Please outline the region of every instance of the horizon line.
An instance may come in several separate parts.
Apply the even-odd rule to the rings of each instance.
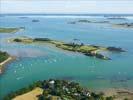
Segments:
[[[21,14],[19,15],[23,14],[27,14],[40,15],[133,15],[133,13],[0,13],[0,15],[3,14],[10,14],[8,15],[19,14],[17,15]]]

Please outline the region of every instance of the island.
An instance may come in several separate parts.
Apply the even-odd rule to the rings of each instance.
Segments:
[[[0,27],[0,33],[15,33],[21,30],[22,30],[26,29],[24,27],[14,28],[4,28]]]
[[[101,59],[106,60],[110,60],[112,59],[102,54],[101,52],[108,52],[106,51],[111,52],[124,52],[126,51],[121,48],[111,47],[106,47],[93,45],[89,45],[82,43],[78,44],[80,43],[71,42],[73,43],[66,43],[61,41],[53,40],[52,40],[48,38],[32,38],[24,37],[21,37],[17,38],[13,38],[9,39],[10,42],[25,43],[25,44],[30,43],[46,43],[51,44],[57,47],[58,48],[69,51],[82,53],[83,54],[87,56],[95,57]]]
[[[109,23],[109,21],[105,21],[107,20],[103,21],[96,21],[84,20],[78,20],[78,22],[87,23]]]
[[[18,18],[25,19],[29,17],[23,16]]]
[[[109,97],[103,96],[105,95],[101,92],[102,93],[98,93],[92,92],[90,91],[86,88],[81,87],[80,84],[72,81],[64,80],[52,79],[48,79],[50,80],[39,81],[35,82],[32,84],[15,92],[12,92],[8,94],[8,95],[3,98],[3,100],[113,100],[113,96],[107,96]]]
[[[123,23],[119,24],[115,24],[111,25],[114,27],[123,28],[129,28],[133,29],[133,23]]]
[[[107,19],[112,20],[127,20],[127,18],[121,17],[107,17]]]
[[[39,22],[39,20],[35,19],[33,19],[32,22]]]
[[[68,22],[68,24],[76,24],[76,21],[71,21],[73,22]]]
[[[102,21],[91,21],[86,19],[82,19],[77,21],[68,22],[68,24],[72,24],[81,23],[92,23],[103,24],[107,24],[111,22],[106,20]]]
[[[6,64],[12,60],[13,60],[13,56],[12,58],[7,52],[4,52],[0,51],[0,73],[1,75],[4,69],[5,64]]]

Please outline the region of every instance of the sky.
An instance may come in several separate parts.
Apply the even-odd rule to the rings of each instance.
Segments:
[[[0,0],[0,13],[52,13],[71,14],[69,13],[76,14],[74,13],[83,14],[81,13],[88,14],[102,13],[107,14],[133,14],[133,0]]]

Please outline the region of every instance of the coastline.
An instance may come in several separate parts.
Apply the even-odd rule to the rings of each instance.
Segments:
[[[132,100],[133,96],[133,90],[131,89],[117,88],[108,88],[106,89],[94,91],[97,93],[98,92],[99,93],[103,93],[105,97],[113,96],[114,98],[114,100],[124,100],[126,98],[128,100]]]
[[[91,86],[101,87],[105,85],[105,89],[106,88],[106,84],[114,88],[109,88],[102,91],[107,95],[111,95],[111,94],[115,96],[122,95],[129,95],[129,96],[133,95],[133,90],[123,89],[121,89],[115,88],[115,85],[119,87],[118,85],[120,81],[120,87],[127,88],[129,88],[131,84],[130,84],[130,80],[132,80],[131,76],[130,75],[130,66],[127,65],[132,63],[133,62],[129,60],[132,59],[132,54],[130,57],[130,51],[132,49],[132,46],[127,44],[132,44],[132,38],[130,33],[126,27],[124,31],[119,28],[116,30],[114,29],[118,27],[112,27],[114,28],[110,29],[110,25],[107,30],[105,26],[105,30],[108,33],[102,33],[105,37],[99,39],[96,35],[101,34],[101,33],[104,28],[99,28],[100,24],[97,31],[95,28],[95,30],[90,28],[89,32],[85,25],[85,27],[83,31],[87,33],[85,36],[80,36],[79,34],[79,38],[78,38],[78,32],[80,32],[80,28],[75,30],[70,30],[70,35],[71,33],[73,34],[69,36],[69,32],[65,39],[64,37],[64,35],[66,31],[67,30],[61,31],[59,27],[59,33],[58,32],[58,26],[57,29],[57,33],[52,31],[50,35],[44,32],[44,34],[40,32],[36,35],[36,31],[33,30],[33,35],[37,36],[39,37],[44,35],[53,39],[55,38],[60,40],[60,37],[64,39],[63,41],[65,40],[65,42],[70,40],[76,38],[72,35],[77,35],[76,39],[82,39],[81,40],[81,42],[90,43],[92,44],[94,40],[94,45],[98,43],[100,45],[116,45],[126,49],[129,50],[129,52],[124,54],[121,54],[117,56],[117,54],[111,55],[112,53],[106,55],[113,57],[112,61],[103,61],[97,60],[82,56],[82,53],[81,55],[76,52],[71,54],[65,53],[68,52],[72,52],[70,51],[64,50],[56,47],[54,44],[51,44],[45,43],[49,45],[45,47],[45,44],[39,42],[35,43],[36,46],[32,45],[24,47],[26,43],[21,45],[24,49],[19,48],[19,44],[15,43],[9,47],[8,46],[3,44],[4,50],[9,48],[10,52],[14,51],[19,52],[17,51],[22,50],[17,54],[21,53],[21,55],[25,54],[32,49],[34,50],[35,48],[35,55],[38,61],[34,63],[34,58],[30,60],[29,59],[25,59],[22,63],[22,68],[20,63],[20,67],[25,70],[23,71],[20,69],[25,79],[26,80],[30,79],[26,77],[28,72],[24,65],[25,61],[29,60],[28,64],[26,63],[34,74],[35,76],[37,75],[37,81],[43,74],[46,78],[49,73],[52,77],[54,75],[57,77],[67,79],[67,78],[71,80],[75,79],[78,80],[78,77],[81,81],[81,83],[86,84],[87,80],[91,81],[88,79],[91,78],[95,78],[99,81],[94,81],[94,84],[90,83]],[[14,78],[16,78],[16,80],[22,79],[22,84],[27,85],[23,79],[18,77],[20,74],[18,70],[16,74],[16,67],[11,68],[11,74],[10,71],[6,72],[7,69],[8,71],[8,66],[11,67],[15,65],[13,64],[11,58],[10,61],[7,61],[7,66],[6,64],[2,64],[0,63],[0,73],[2,68],[3,67],[2,75],[0,74],[2,78],[1,79],[1,85],[4,86],[0,89],[3,90],[2,95],[3,97],[4,91],[8,92],[8,89],[16,88],[17,84],[21,81],[15,81],[10,78],[10,76]],[[62,67],[56,65],[60,64],[64,65],[68,62],[72,63],[71,62],[71,60],[74,68],[68,67],[68,66],[62,70]],[[100,81],[105,78],[106,76],[108,80],[108,75],[112,74],[111,80],[111,84],[105,81],[104,82]],[[26,35],[32,36],[32,30],[28,32],[30,33],[23,34],[26,36],[28,36]],[[39,26],[39,31],[43,31],[45,26],[41,29]],[[44,53],[44,57],[40,57],[40,53],[41,55],[43,51]],[[78,27],[75,25],[70,25],[70,27]],[[40,65],[36,71],[36,65]],[[70,70],[77,68],[74,72]],[[92,34],[90,33],[94,30],[94,35]],[[107,40],[110,35],[111,40]],[[2,63],[6,61],[9,57],[7,57],[7,59],[3,61],[2,62]],[[91,36],[94,37],[95,38],[91,40]],[[61,71],[61,75],[57,73]],[[52,69],[51,65],[55,66]],[[79,76],[80,69],[82,69],[80,74]],[[37,74],[41,71],[42,74]],[[57,24],[55,23],[51,23],[55,25]],[[100,30],[100,33],[96,32]],[[65,71],[65,76],[63,72],[63,71]],[[95,82],[99,82],[96,85]],[[11,88],[10,84],[13,84]],[[4,37],[8,35],[7,33]],[[50,37],[51,35],[52,33],[52,38]],[[56,51],[55,49],[60,49]],[[30,55],[34,53],[33,51]],[[45,62],[44,67],[43,66],[43,62],[44,64]],[[59,34],[59,38],[58,39],[58,34]],[[61,24],[62,26],[63,28],[63,24]],[[82,35],[82,31],[81,29],[81,33]],[[10,33],[9,36],[12,35]],[[126,38],[124,37],[128,37],[128,39]],[[12,50],[12,46],[14,50]],[[47,70],[49,71],[47,74]],[[7,36],[5,39],[8,38]],[[17,61],[14,62],[17,63]],[[41,24],[41,19],[40,22]],[[46,23],[47,25],[47,20]],[[39,24],[35,25],[36,26]],[[68,27],[69,29],[69,24]],[[77,33],[75,32],[78,31]],[[6,41],[2,42],[3,43]]]
[[[8,59],[7,59],[0,63],[0,75],[4,72],[6,65],[7,64],[16,59],[17,58],[13,56],[9,56]]]
[[[88,89],[90,95],[93,95],[90,93],[101,94],[101,96],[104,96],[101,98],[109,98],[106,100],[110,99],[108,100],[132,100],[133,96],[133,90],[131,89],[117,88],[105,88],[107,89],[97,90],[90,90]],[[27,100],[27,98],[30,100],[39,100],[37,97],[37,96],[42,95],[43,95],[42,92],[43,94],[43,90],[38,84],[37,82],[37,86],[32,89],[28,91],[22,92],[22,95],[21,92],[18,93],[21,93],[17,95],[13,97],[13,100],[19,100],[24,99],[22,100]],[[50,95],[53,97],[59,97],[61,96],[55,95]],[[51,81],[50,80],[50,84],[54,84],[55,83],[51,83],[52,82],[54,81]],[[83,88],[86,90],[87,90],[87,88]],[[45,90],[47,90],[46,88]],[[18,90],[20,91],[22,90]],[[56,98],[55,100],[57,100]]]
[[[101,91],[104,93],[105,97],[113,96],[114,98],[114,100],[123,100],[127,98],[128,100],[132,100],[133,96],[133,91],[130,90],[120,89],[111,88],[109,89]],[[12,99],[15,100],[19,100],[24,99],[22,100],[29,98],[31,100],[38,100],[36,96],[42,94],[42,89],[40,88],[36,88],[32,90],[21,95],[19,95]]]

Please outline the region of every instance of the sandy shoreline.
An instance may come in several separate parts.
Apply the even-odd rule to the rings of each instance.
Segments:
[[[0,63],[0,74],[2,74],[5,68],[6,64],[10,63],[11,61],[15,60],[15,57],[11,56],[9,57],[7,57],[9,58],[4,61]]]
[[[115,99],[112,100],[125,100],[125,99],[129,100],[133,100],[133,90],[122,89],[108,88],[110,89],[106,89],[102,91],[98,91],[101,92],[103,92],[106,98],[107,97],[111,96]],[[37,95],[42,94],[42,92],[43,92],[41,88],[36,88],[31,91],[23,94],[15,97],[15,98],[12,99],[14,100],[38,100]]]
[[[133,100],[133,90],[131,89],[132,90],[127,89],[117,88],[108,88],[108,89],[96,91],[96,92],[100,93],[100,92],[104,93],[105,97],[113,96],[114,98],[114,100],[124,100],[125,98],[129,100]]]

